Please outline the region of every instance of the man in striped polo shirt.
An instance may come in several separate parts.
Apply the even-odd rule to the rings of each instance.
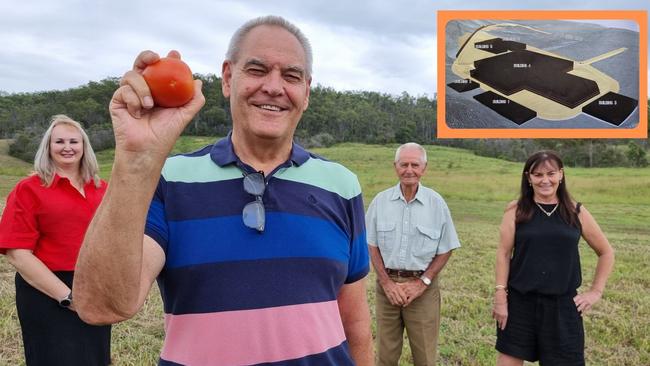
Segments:
[[[164,304],[166,337],[158,365],[372,365],[372,346],[365,280],[369,267],[361,192],[357,177],[341,165],[319,158],[292,142],[295,129],[309,101],[312,59],[310,44],[299,29],[280,17],[268,16],[247,22],[233,35],[222,69],[222,92],[230,100],[233,128],[227,137],[196,152],[167,158],[177,138],[205,102],[197,79],[195,98],[180,108],[155,108],[140,71],[160,57],[149,50],[141,53],[115,93],[110,108],[116,140],[116,151],[110,187],[87,233],[79,259],[73,292],[79,313],[83,320],[96,324],[114,323],[130,318],[141,308],[154,281],[158,280]],[[180,57],[174,50],[169,56]]]

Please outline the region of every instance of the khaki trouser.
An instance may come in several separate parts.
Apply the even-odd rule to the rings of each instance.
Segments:
[[[422,295],[406,307],[396,306],[391,305],[380,284],[376,283],[377,354],[377,366],[397,366],[400,358],[403,344],[403,333],[406,328],[408,338],[415,366],[431,366],[436,365],[437,349],[440,321],[440,294],[437,276]],[[406,282],[413,279],[391,276],[391,279],[397,282]]]

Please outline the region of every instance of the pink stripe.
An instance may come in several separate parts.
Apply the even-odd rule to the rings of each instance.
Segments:
[[[161,357],[166,360],[190,366],[211,364],[228,365],[245,365],[294,359],[323,352],[342,343],[345,337],[336,300],[318,303],[284,306],[271,308],[213,313],[177,315],[165,314],[166,337]]]

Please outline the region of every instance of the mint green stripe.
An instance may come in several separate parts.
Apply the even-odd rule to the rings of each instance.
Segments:
[[[275,174],[276,178],[298,182],[315,186],[337,194],[347,200],[357,196],[362,192],[356,175],[338,163],[330,162],[318,159],[311,158],[299,167],[292,167],[288,169],[281,169]],[[193,157],[179,155],[168,158],[162,170],[162,175],[166,181],[171,182],[198,183],[211,182],[241,178],[242,174],[241,170],[233,165],[220,167],[210,159],[210,154]]]
[[[212,161],[209,154],[199,156],[185,156],[179,155],[168,158],[162,170],[162,175],[166,181],[171,182],[199,183],[219,181],[240,178],[242,177],[242,172],[236,166],[232,165],[225,167],[220,167]]]
[[[362,192],[356,175],[338,163],[330,162],[318,159],[311,158],[299,167],[292,167],[288,169],[282,169],[275,174],[276,178],[294,181],[315,186],[337,194],[346,199],[350,199],[357,196]]]

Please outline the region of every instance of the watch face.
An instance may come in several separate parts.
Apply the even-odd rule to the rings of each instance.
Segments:
[[[431,284],[431,280],[427,277],[426,276],[423,276],[419,278],[424,282],[425,285],[429,286]]]
[[[58,303],[63,307],[69,307],[71,304],[71,300],[67,298],[62,300]]]

